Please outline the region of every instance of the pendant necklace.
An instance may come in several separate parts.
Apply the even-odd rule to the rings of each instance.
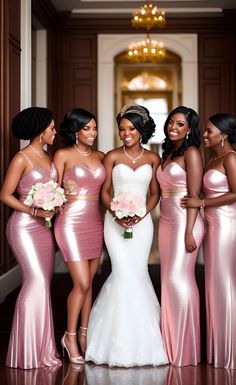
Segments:
[[[74,149],[80,154],[83,156],[89,156],[91,153],[91,148],[89,147],[88,151],[86,151],[84,152],[79,150],[76,145],[74,145]]]
[[[134,158],[132,157],[126,152],[125,145],[121,148],[123,148],[123,151],[126,156],[131,160],[134,165],[138,159],[141,158],[144,152],[144,148],[142,146],[141,154]]]
[[[43,149],[42,151],[41,149],[40,151],[35,149],[30,143],[29,146],[41,159],[43,157],[44,153]]]

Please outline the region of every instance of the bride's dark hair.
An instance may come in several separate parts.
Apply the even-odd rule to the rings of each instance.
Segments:
[[[162,144],[163,153],[161,158],[166,159],[170,153],[173,160],[175,157],[182,156],[187,149],[188,148],[193,145],[198,148],[200,147],[200,136],[199,117],[197,113],[191,108],[183,106],[178,106],[169,113],[165,122],[164,127],[165,138]],[[185,138],[182,144],[177,150],[173,151],[174,146],[174,142],[171,141],[168,135],[168,131],[167,130],[169,122],[174,114],[179,113],[184,115],[188,123],[189,128],[191,128],[191,132]]]
[[[142,106],[138,105],[131,105],[127,106],[124,106],[118,114],[116,119],[119,127],[122,118],[125,118],[132,122],[132,123],[137,130],[138,130],[141,135],[141,143],[145,144],[148,143],[149,139],[154,135],[156,125],[150,114],[148,109]]]

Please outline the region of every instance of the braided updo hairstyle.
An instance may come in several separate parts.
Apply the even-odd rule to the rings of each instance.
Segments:
[[[236,118],[226,113],[217,113],[219,114],[212,115],[208,120],[223,133],[227,134],[228,136],[228,141],[231,145],[232,144],[236,142]]]
[[[19,113],[13,118],[11,128],[13,133],[18,139],[29,140],[33,139],[39,135],[49,126],[53,119],[53,113],[46,108],[42,107],[30,107],[23,110]]]
[[[91,113],[84,109],[80,108],[74,108],[66,113],[64,116],[64,120],[63,121],[60,125],[60,135],[63,137],[63,141],[66,146],[71,146],[75,144],[76,142],[76,133],[84,127],[85,127],[88,122],[92,119],[96,120],[95,116]]]
[[[178,106],[169,113],[165,122],[164,127],[165,138],[162,144],[163,153],[162,154],[163,159],[167,158],[169,154],[172,154],[170,159],[174,159],[175,157],[182,156],[189,147],[193,145],[199,149],[201,143],[200,136],[199,117],[197,113],[191,108],[183,106]],[[188,123],[189,128],[191,128],[191,131],[177,150],[173,151],[174,146],[174,142],[171,141],[168,135],[168,130],[167,130],[169,122],[174,114],[179,113],[184,115]]]
[[[154,135],[156,125],[149,112],[148,109],[142,106],[138,105],[131,105],[127,106],[124,106],[119,113],[116,119],[119,127],[122,118],[125,118],[132,122],[132,123],[137,130],[138,130],[141,135],[141,143],[145,144],[148,143],[149,139]]]

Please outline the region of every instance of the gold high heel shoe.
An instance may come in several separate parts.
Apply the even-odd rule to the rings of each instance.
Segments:
[[[78,333],[71,333],[67,331],[65,331],[65,332],[62,338],[61,337],[61,342],[63,353],[63,358],[64,356],[64,350],[66,350],[69,358],[69,361],[74,364],[78,364],[80,365],[85,363],[85,362],[82,356],[72,357],[71,356],[68,348],[65,342],[65,339],[66,335],[75,335]]]
[[[89,328],[85,327],[80,327],[79,329],[79,333],[78,331],[79,336],[82,336],[87,337],[87,329]],[[80,346],[83,354],[85,354],[85,350],[83,350],[80,342],[80,338],[79,340]]]

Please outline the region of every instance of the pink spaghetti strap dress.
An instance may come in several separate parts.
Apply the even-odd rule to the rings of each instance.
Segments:
[[[224,367],[230,369],[236,369],[236,203],[232,204],[205,208],[205,215],[207,223],[206,235],[204,241],[205,282],[206,300],[207,324],[207,355],[208,363],[212,364],[216,367]],[[203,180],[203,185],[206,198],[211,198],[219,196],[230,191],[226,175],[219,171],[214,169],[209,169],[205,174]]]
[[[186,171],[179,165],[173,161],[162,170],[160,165],[157,171],[157,176],[161,189],[160,217],[159,230],[159,246],[161,269],[161,328],[164,341],[170,362],[175,366],[196,365],[200,362],[200,326],[199,303],[199,294],[195,277],[195,266],[198,253],[203,237],[204,227],[202,217],[198,214],[193,230],[193,234],[198,248],[192,253],[187,252],[185,246],[186,210],[180,207],[180,199],[187,194]]]
[[[54,330],[51,305],[50,292],[50,284],[54,268],[55,242],[52,230],[45,228],[43,219],[18,211],[14,211],[9,220],[7,226],[7,237],[9,244],[13,251],[22,271],[23,284],[17,299],[15,309],[6,362],[7,366],[15,368],[29,369],[60,364],[54,338]],[[57,179],[57,174],[53,163],[50,171],[43,168],[33,166],[29,173],[22,177],[17,187],[17,191],[21,200],[24,200],[32,185],[38,182],[44,182]]]

